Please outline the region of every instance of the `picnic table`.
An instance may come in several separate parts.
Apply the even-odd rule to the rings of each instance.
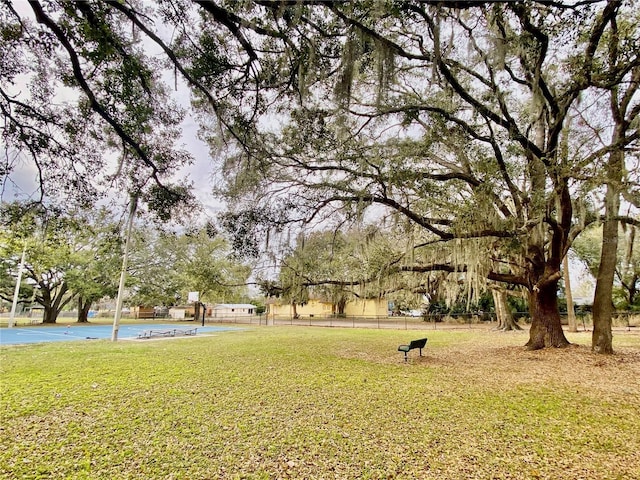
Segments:
[[[158,337],[174,337],[179,335],[183,335],[188,336],[197,334],[197,328],[184,329],[174,328],[173,329],[153,330],[146,330],[137,335],[139,339]]]

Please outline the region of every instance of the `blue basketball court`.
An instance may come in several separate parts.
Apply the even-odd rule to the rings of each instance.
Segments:
[[[0,329],[0,345],[87,340],[110,339],[113,331],[112,325],[84,325],[74,324],[70,325],[4,328]],[[196,324],[121,324],[119,327],[118,338],[123,340],[132,339],[167,338],[190,337],[220,331],[239,330],[233,327],[203,326]]]

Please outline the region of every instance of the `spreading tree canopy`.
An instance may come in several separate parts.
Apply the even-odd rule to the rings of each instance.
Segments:
[[[307,1],[193,2],[170,0],[151,4],[125,1],[84,2],[32,0],[28,18],[9,1],[3,4],[1,22],[3,42],[0,105],[12,149],[27,152],[42,172],[54,172],[65,158],[78,167],[69,178],[105,167],[82,144],[117,145],[125,175],[135,190],[150,179],[162,205],[172,206],[175,192],[163,180],[182,159],[171,147],[179,116],[169,100],[167,85],[145,47],[153,47],[173,72],[174,83],[184,82],[191,88],[193,105],[214,157],[223,165],[217,192],[230,201],[229,217],[247,220],[236,230],[247,238],[262,221],[281,229],[294,224],[309,226],[367,218],[404,231],[412,241],[402,270],[445,273],[475,296],[489,279],[526,289],[533,320],[528,348],[566,345],[556,303],[562,261],[576,236],[595,218],[593,206],[601,184],[628,190],[632,178],[621,166],[630,147],[637,145],[639,103],[637,93],[640,45],[637,8],[621,0],[590,0],[574,3],[555,2]],[[59,92],[59,85],[77,92],[79,100],[68,117],[60,108],[51,109],[46,90]],[[21,97],[15,87],[25,75],[32,88]],[[598,107],[603,96],[612,98],[608,112]],[[616,216],[616,203],[609,201],[609,217]],[[71,147],[79,147],[84,157],[74,157]]]
[[[408,224],[425,261],[406,266],[417,271],[444,270],[476,292],[484,286],[486,279],[518,285],[528,291],[532,320],[528,348],[566,345],[556,302],[562,261],[574,239],[593,218],[592,192],[602,181],[602,159],[614,151],[622,153],[638,139],[637,121],[638,99],[632,91],[625,100],[627,129],[601,146],[583,139],[603,132],[588,131],[589,117],[604,114],[580,102],[608,94],[621,84],[634,81],[640,60],[637,13],[620,0],[576,4],[505,2],[452,5],[440,2],[370,2],[282,4],[259,3],[254,7],[274,16],[274,25],[288,25],[286,40],[268,50],[274,39],[263,44],[263,70],[294,87],[296,95],[278,97],[263,119],[270,126],[254,131],[244,149],[225,160],[227,198],[246,200],[248,208],[268,203],[289,221],[305,223],[375,215],[392,225]],[[563,133],[570,148],[562,149]],[[617,44],[612,54],[614,34]]]

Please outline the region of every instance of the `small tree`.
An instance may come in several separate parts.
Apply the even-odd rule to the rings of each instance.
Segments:
[[[77,294],[78,315],[77,321],[81,323],[88,323],[88,314],[91,307],[95,302],[105,297],[115,298],[117,291],[117,281],[122,252],[122,245],[120,237],[118,224],[112,219],[110,214],[104,209],[82,213],[82,217],[78,219],[84,226],[77,234],[76,243],[75,266],[66,273],[67,282],[71,290]]]
[[[637,248],[637,240],[634,232],[637,227],[630,225],[620,225],[617,244],[612,294],[611,299],[612,307],[625,310],[632,309],[639,302],[637,293],[640,288],[640,253]],[[573,250],[577,258],[582,262],[593,277],[597,278],[601,260],[602,240],[602,225],[592,227],[583,233],[574,243]]]
[[[380,267],[388,262],[388,250],[382,255],[376,250],[384,240],[373,226],[359,229],[352,229],[344,232],[333,230],[324,230],[299,235],[293,249],[282,259],[279,277],[279,289],[277,294],[293,305],[294,316],[298,314],[296,306],[307,302],[311,297],[321,299],[332,304],[332,314],[337,315],[344,315],[346,305],[349,300],[358,297],[376,297],[383,294],[384,285],[388,283],[387,279],[373,280],[379,272]]]
[[[34,301],[44,307],[44,323],[55,323],[59,312],[74,300],[78,299],[78,322],[86,322],[88,311],[92,303],[100,298],[113,295],[115,290],[120,248],[117,229],[106,210],[90,211],[79,211],[67,214],[17,203],[4,205],[2,217],[6,226],[7,241],[2,243],[5,256],[5,265],[11,269],[15,269],[20,244],[27,244],[27,261],[25,265],[25,275],[32,290]]]
[[[251,269],[235,259],[227,242],[209,229],[194,229],[180,234],[158,231],[151,228],[139,228],[136,232],[131,256],[129,289],[132,293],[129,301],[146,305],[172,305],[181,300],[186,301],[188,291],[197,291],[201,301],[233,300],[242,296]]]
[[[75,267],[77,257],[74,242],[74,234],[77,230],[77,224],[71,219],[44,211],[36,211],[30,210],[21,218],[20,223],[31,230],[31,235],[25,238],[28,246],[26,256],[27,260],[24,266],[25,276],[34,286],[34,301],[44,308],[43,323],[56,323],[57,318],[62,309],[72,301],[76,294],[71,290],[67,280],[66,274]]]
[[[198,291],[202,302],[235,301],[243,296],[251,269],[234,257],[227,241],[214,233],[203,228],[178,237],[178,245],[180,256],[177,266],[184,286],[189,291]]]

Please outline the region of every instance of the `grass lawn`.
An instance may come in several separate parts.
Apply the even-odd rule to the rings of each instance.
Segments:
[[[7,347],[0,348],[0,478],[87,479],[468,479],[640,479],[640,334],[616,332],[613,357],[596,356],[589,351],[590,333],[567,334],[578,346],[560,350],[529,352],[523,349],[528,333],[498,333],[485,330],[440,330],[424,332],[293,327],[253,327],[246,330],[185,339],[110,342],[94,341]],[[425,335],[430,338],[422,358],[413,350],[406,365],[397,345]]]

